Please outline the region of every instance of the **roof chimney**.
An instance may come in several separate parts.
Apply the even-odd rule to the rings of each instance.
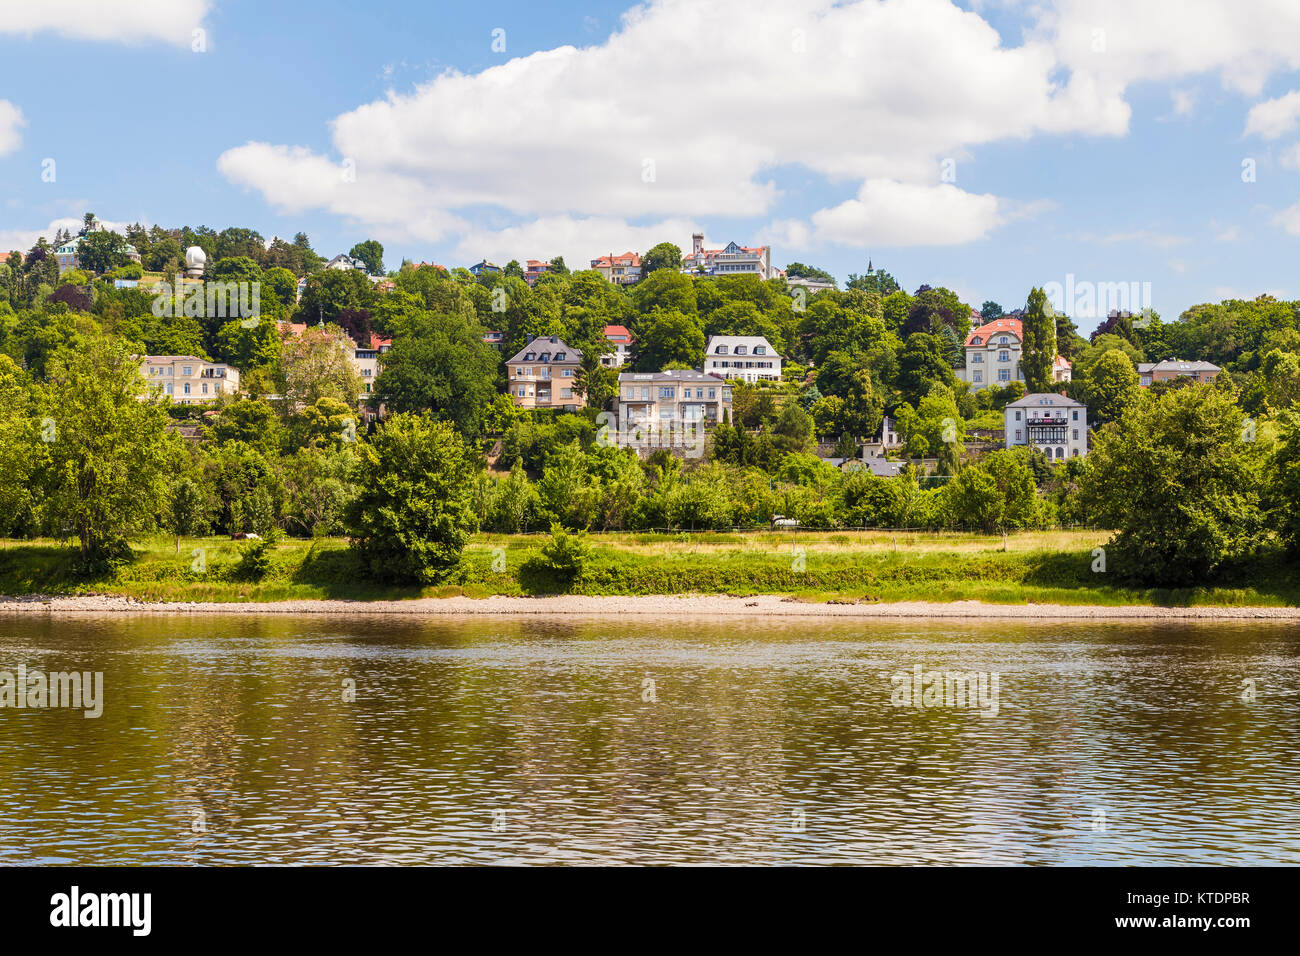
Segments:
[[[535,336],[531,333],[526,335],[526,345],[531,344],[534,340]]]

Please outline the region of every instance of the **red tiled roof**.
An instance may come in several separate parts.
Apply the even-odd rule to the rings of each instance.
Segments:
[[[986,344],[989,336],[1002,332],[1009,332],[1015,334],[1017,338],[1023,340],[1022,320],[1016,319],[1000,318],[989,322],[972,331],[964,342],[967,347],[971,347],[976,336],[981,339],[981,344]]]
[[[628,251],[621,255],[609,254],[592,261],[592,268],[608,268],[616,265],[623,266],[641,266],[641,258],[639,253]]]
[[[631,334],[627,328],[621,325],[608,325],[604,327],[604,336],[608,339],[624,339],[630,342],[632,338]]]

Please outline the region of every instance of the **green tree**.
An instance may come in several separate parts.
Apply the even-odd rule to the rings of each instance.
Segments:
[[[703,355],[706,342],[704,334],[694,317],[676,310],[668,311],[661,310],[655,312],[644,321],[636,347],[635,368],[639,371],[659,371],[674,363],[690,368],[699,367],[703,361]]]
[[[1088,407],[1095,421],[1101,424],[1118,420],[1128,408],[1138,401],[1142,395],[1138,373],[1126,354],[1117,349],[1107,352],[1088,369],[1084,379]]]
[[[1056,317],[1043,289],[1034,288],[1030,292],[1022,321],[1023,334],[1020,364],[1027,391],[1031,393],[1047,392],[1052,390],[1052,371],[1056,353]]]
[[[1274,454],[1270,473],[1272,481],[1271,498],[1273,505],[1272,520],[1289,552],[1294,556],[1300,555],[1300,414],[1286,412],[1280,418],[1280,439]]]
[[[350,257],[358,259],[365,263],[368,274],[375,276],[381,276],[385,272],[383,259],[384,251],[383,245],[374,239],[356,243],[349,252]]]
[[[399,583],[430,584],[446,577],[458,564],[476,523],[471,498],[471,481],[475,470],[462,438],[450,424],[409,413],[400,413],[389,417],[381,428],[358,448],[358,494],[347,510],[347,519],[353,547],[370,574],[378,580]]]
[[[1158,584],[1201,585],[1227,563],[1245,557],[1254,550],[1262,530],[1260,446],[1243,426],[1243,415],[1229,397],[1210,387],[1193,386],[1130,406],[1114,427],[1100,430],[1080,481],[1078,496],[1082,510],[1093,522],[1117,531],[1106,547],[1113,550],[1109,570],[1131,578]]]
[[[438,418],[453,422],[465,437],[474,438],[481,434],[484,417],[497,392],[496,377],[500,358],[494,349],[482,341],[483,329],[476,321],[454,314],[436,314],[422,308],[413,295],[397,292],[388,297],[400,305],[388,313],[393,332],[393,347],[380,358],[382,369],[372,391],[396,411],[430,411]]]
[[[82,563],[92,568],[128,553],[127,537],[152,527],[159,502],[168,500],[168,459],[176,446],[166,430],[167,416],[161,405],[143,399],[147,390],[138,359],[131,356],[124,345],[96,336],[81,350],[59,353],[49,370],[50,414],[52,428],[50,505],[56,524],[70,528],[79,540]]]
[[[97,275],[102,274],[129,262],[126,240],[117,233],[105,230],[95,229],[82,236],[77,247],[79,268]]]
[[[668,242],[662,242],[654,246],[641,257],[641,274],[643,278],[658,270],[667,269],[674,271],[680,271],[683,259],[681,249],[675,244]]]
[[[207,498],[199,482],[188,476],[182,476],[173,482],[171,489],[170,505],[167,517],[169,529],[176,535],[176,554],[180,552],[181,537],[202,535],[208,531],[210,526],[210,518]]]

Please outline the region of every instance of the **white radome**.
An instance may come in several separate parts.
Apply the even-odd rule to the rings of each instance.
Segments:
[[[191,246],[186,251],[186,263],[187,271],[193,276],[197,276],[202,274],[206,265],[206,255],[202,248],[197,246]]]

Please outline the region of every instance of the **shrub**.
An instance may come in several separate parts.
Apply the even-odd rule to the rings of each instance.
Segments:
[[[541,548],[539,564],[561,581],[571,583],[580,578],[591,556],[591,549],[585,533],[569,533],[558,524],[551,524],[551,539]]]
[[[247,543],[242,549],[240,559],[233,571],[233,575],[237,580],[257,582],[263,580],[270,571],[270,558],[272,542],[265,538],[261,538]]]

